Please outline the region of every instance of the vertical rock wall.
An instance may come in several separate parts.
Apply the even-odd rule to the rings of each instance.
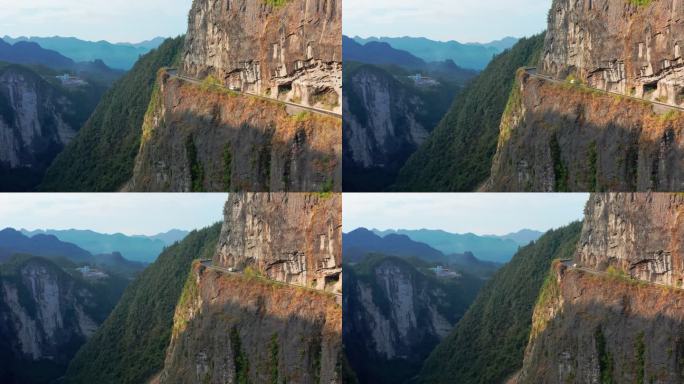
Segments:
[[[600,271],[612,266],[637,279],[674,286],[682,287],[684,279],[684,249],[681,244],[684,239],[684,195],[659,193],[619,193],[615,194],[593,194],[587,205],[584,225],[576,257],[581,265]]]
[[[279,2],[255,0],[196,0],[190,12],[189,24],[182,70],[188,75],[201,78],[211,74],[231,88],[290,102],[341,112],[342,67],[341,30],[342,2],[338,0],[288,0]]]
[[[284,282],[337,292],[341,290],[342,257],[341,250],[341,194],[294,193],[232,193],[224,209],[225,220],[213,262],[218,265],[241,270],[249,266],[269,278]]]

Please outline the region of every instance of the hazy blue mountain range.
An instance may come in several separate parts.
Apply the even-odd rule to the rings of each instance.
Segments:
[[[403,235],[391,234],[382,238],[366,228],[360,228],[343,235],[343,257],[345,262],[358,262],[371,253],[375,253],[403,257],[414,257],[428,261],[444,261],[445,257],[443,253],[423,243],[414,241],[407,236]]]
[[[427,244],[445,254],[461,254],[467,252],[471,252],[480,260],[502,263],[508,262],[521,245],[519,243],[509,238],[504,239],[490,236],[482,236],[470,233],[464,234],[459,234],[451,233],[441,230],[430,230],[426,229],[416,230],[387,230],[383,231],[374,229],[373,232],[383,237],[398,234],[405,235],[413,240]]]
[[[470,69],[466,69],[456,64],[454,60],[450,59],[427,61],[420,58],[404,50],[396,49],[389,44],[384,42],[370,41],[364,44],[361,44],[353,39],[343,35],[343,60],[346,62],[357,62],[379,66],[398,66],[408,70],[417,71],[421,72],[425,75],[439,75],[457,81],[465,83],[477,75],[477,71]]]
[[[123,257],[121,253],[116,251],[94,254],[72,243],[61,240],[53,234],[43,233],[37,231],[32,234],[27,234],[12,228],[6,228],[0,232],[0,263],[4,262],[19,254],[24,254],[52,259],[61,263],[65,259],[80,265],[85,264],[102,267],[109,271],[114,272],[125,277],[132,277],[145,268],[148,263],[129,260]]]
[[[544,233],[539,231],[527,229],[522,229],[522,230],[501,236],[493,235],[491,237],[503,239],[509,239],[514,241],[522,246],[528,245],[530,242],[535,241],[541,237]]]
[[[157,234],[149,237],[149,238],[161,240],[168,246],[180,241],[181,241],[188,235],[188,231],[176,229],[173,229],[166,232]]]
[[[468,43],[466,44],[455,41],[440,42],[421,37],[376,37],[362,38],[357,36],[352,39],[361,44],[365,44],[371,42],[381,42],[386,43],[399,50],[406,51],[417,57],[429,62],[438,62],[448,60],[452,60],[460,67],[478,70],[484,69],[494,56],[511,47],[519,40],[511,37],[485,44],[475,43]]]
[[[135,236],[130,236],[119,233],[115,234],[103,234],[88,230],[79,230],[71,229],[69,230],[38,230],[32,231],[22,230],[26,235],[33,236],[37,234],[47,234],[52,235],[63,241],[75,244],[93,254],[104,254],[116,252],[120,252],[127,260],[149,263],[153,262],[162,251],[169,244],[161,238],[177,239],[180,233],[163,234],[155,235],[155,237]]]
[[[122,70],[110,68],[101,60],[96,58],[92,60],[76,62],[54,50],[46,49],[34,42],[21,41],[11,44],[0,38],[0,62],[3,62],[28,66],[45,77],[46,75],[43,67],[51,69],[60,74],[64,71],[76,74],[88,81],[109,86],[126,72]],[[99,94],[95,101],[99,100]]]
[[[72,59],[66,57],[55,51],[45,49],[36,43],[20,41],[12,44],[0,39],[0,61],[19,64],[35,64],[44,65],[54,69],[70,69],[74,67],[75,63]]]
[[[29,254],[34,256],[49,257],[62,257],[77,262],[92,262],[94,259],[90,253],[74,244],[61,241],[56,237],[52,235],[39,233],[34,236],[27,236],[21,232],[11,228],[7,228],[0,231],[0,261],[7,260],[16,254]]]
[[[426,62],[406,51],[393,48],[389,43],[373,41],[362,44],[346,36],[343,36],[343,61],[356,61],[369,64],[382,65],[392,64],[413,69],[425,67]]]
[[[20,37],[14,38],[6,36],[2,39],[10,43],[14,43],[22,41],[27,41],[39,44],[43,48],[55,51],[77,62],[92,61],[100,59],[110,67],[120,69],[126,70],[130,69],[140,56],[159,46],[165,40],[162,38],[156,38],[152,40],[134,44],[123,43],[115,44],[105,41],[99,41],[95,42],[82,40],[72,37],[61,37],[57,36],[51,37]]]

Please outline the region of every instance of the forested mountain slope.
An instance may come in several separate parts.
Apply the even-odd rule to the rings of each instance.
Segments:
[[[512,48],[496,57],[478,77],[456,97],[451,109],[425,142],[409,159],[400,172],[394,189],[405,191],[471,191],[477,189],[489,176],[493,157],[496,151],[501,118],[505,109],[517,70],[521,67],[537,64],[544,40],[544,34],[522,39]]]
[[[166,349],[170,340],[173,322],[173,315],[193,260],[201,258],[210,258],[214,253],[221,226],[217,225],[190,233],[183,241],[166,249],[153,264],[149,267],[127,288],[116,308],[90,341],[81,348],[71,363],[65,377],[65,383],[143,383],[162,368]]]
[[[581,230],[581,223],[577,222],[559,229],[550,231],[537,241],[521,249],[508,264],[501,268],[481,291],[470,308],[456,326],[453,332],[441,342],[426,361],[419,375],[418,383],[490,383],[501,382],[522,367],[525,346],[529,337],[532,321],[532,312],[543,282],[554,259],[566,259],[571,257],[575,251]]]
[[[104,96],[88,121],[81,129],[78,136],[60,153],[48,170],[40,187],[44,191],[117,191],[129,180],[133,172],[134,161],[140,146],[144,115],[148,108],[159,69],[177,63],[184,41],[183,37],[168,40],[158,48],[143,56],[130,71],[113,86]]]

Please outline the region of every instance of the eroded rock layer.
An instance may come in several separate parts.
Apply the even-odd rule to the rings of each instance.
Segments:
[[[217,272],[196,264],[189,278],[175,313],[171,343],[168,349],[164,369],[159,378],[160,383],[270,383],[333,384],[340,383],[342,310],[331,295],[306,289],[272,283],[262,279]]]
[[[5,178],[12,178],[12,171],[18,172],[23,169],[23,176],[8,180],[0,181],[0,188],[13,190],[34,187],[49,164],[65,145],[73,139],[80,127],[75,125],[74,110],[77,106],[73,105],[72,101],[50,84],[28,69],[19,66],[11,65],[0,69],[0,174]],[[36,180],[25,180],[31,177]]]
[[[270,279],[335,292],[341,292],[342,256],[341,252],[342,228],[341,194],[293,193],[233,193],[226,204],[224,213],[225,217],[224,224],[218,244],[214,263],[223,267],[241,270],[249,266]]]
[[[520,71],[501,122],[498,149],[493,161],[490,179],[483,189],[498,191],[679,191],[684,189],[684,117],[681,112],[656,110],[650,104],[612,94],[600,93],[579,85],[554,83]]]
[[[234,0],[194,0],[190,15],[183,64],[185,74],[199,79],[211,74],[231,88],[295,103],[341,112],[342,65],[341,30],[342,2],[338,0],[296,0],[274,1]]]
[[[684,106],[684,60],[682,56],[682,40],[684,36],[684,3],[680,0],[666,0],[642,2],[619,0],[554,0],[550,13],[542,64],[542,71],[563,78],[572,73],[593,87]]]
[[[22,383],[51,382],[62,376],[69,362],[83,343],[92,336],[106,316],[104,292],[111,294],[103,284],[96,288],[68,274],[48,260],[29,256],[19,256],[0,266],[0,338],[0,354],[2,361],[0,368],[0,383]]]
[[[670,289],[650,284],[644,285],[620,278],[594,274],[568,267],[558,262],[542,290],[535,309],[532,330],[522,369],[510,383],[652,383],[673,384],[684,382],[684,290]]]
[[[238,94],[214,87],[205,87],[173,78],[163,71],[158,78],[159,87],[154,94],[144,121],[142,142],[136,161],[133,178],[124,189],[136,191],[215,191],[238,190],[261,191],[322,191],[341,190],[341,156],[342,144],[341,121],[333,117],[301,111],[294,111],[278,103]]]
[[[617,193],[619,194],[593,194],[587,205],[584,225],[575,260],[581,265],[602,272],[611,266],[637,279],[681,288],[684,280],[684,248],[682,244],[684,240],[684,196],[679,194]]]

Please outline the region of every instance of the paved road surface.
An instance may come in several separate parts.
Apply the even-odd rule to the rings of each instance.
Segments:
[[[580,266],[572,260],[560,260],[568,269],[572,269],[577,270],[597,276],[602,276],[606,277],[610,276],[605,272],[598,271],[588,268]],[[655,285],[668,288],[681,289],[676,287],[661,283],[647,281],[645,280],[634,279],[635,282]]]
[[[591,87],[584,85],[580,86],[587,88],[603,93],[607,94],[616,95],[626,98],[642,102],[646,102],[656,106],[671,110],[684,111],[684,107],[675,106],[669,104],[656,101],[653,101],[624,94],[600,89]],[[560,84],[567,84],[567,81],[559,80],[547,75],[543,75],[538,73],[537,68],[529,67],[525,68],[525,72],[532,77],[539,78],[553,83]]]
[[[241,91],[236,91],[222,85],[221,87],[234,92],[269,101],[282,103],[288,106],[299,110],[306,111],[314,113],[328,115],[337,118],[342,118],[342,115],[331,111],[313,107],[306,106],[290,102],[282,101],[267,97],[247,92]],[[178,74],[178,71],[174,69],[170,69],[166,71],[171,77],[175,78],[198,85],[202,85],[202,80]]]
[[[336,296],[337,303],[341,305],[342,294],[325,291],[320,290],[298,284],[284,282],[276,280],[269,279],[265,277],[261,277],[264,279],[277,284],[296,287],[319,292],[326,293],[330,293]],[[213,260],[201,260],[200,263],[208,269],[217,271],[226,274],[239,275],[243,274],[239,271],[232,271],[227,268],[213,265]]]

